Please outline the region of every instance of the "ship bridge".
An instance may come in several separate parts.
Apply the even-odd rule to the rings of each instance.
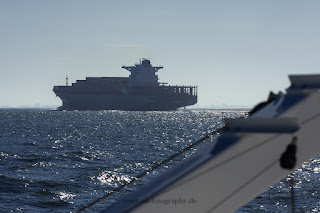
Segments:
[[[135,66],[123,66],[121,67],[131,72],[131,74],[129,77],[129,87],[142,86],[159,86],[158,78],[159,77],[155,74],[158,70],[163,68],[162,66],[154,67],[151,65],[150,60],[146,59],[144,59],[139,63],[141,64],[135,64]]]

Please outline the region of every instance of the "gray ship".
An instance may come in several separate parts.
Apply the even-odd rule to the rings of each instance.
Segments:
[[[162,111],[175,110],[182,107],[193,105],[197,103],[197,86],[174,86],[166,85],[166,83],[159,83],[156,72],[164,67],[161,66],[155,67],[151,65],[150,60],[144,58],[140,63],[133,66],[122,66],[131,73],[129,77],[87,77],[86,80],[78,80],[70,86],[69,86],[67,81],[65,86],[54,86],[53,91],[62,101],[64,104],[57,109],[62,110],[116,110],[139,111]]]

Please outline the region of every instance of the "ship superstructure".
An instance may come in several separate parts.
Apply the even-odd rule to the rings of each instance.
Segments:
[[[134,111],[175,110],[181,107],[192,105],[197,103],[197,86],[175,86],[165,85],[165,83],[159,83],[156,72],[164,67],[161,66],[153,67],[148,59],[143,59],[140,63],[133,66],[123,66],[123,68],[131,72],[130,77],[87,77],[86,80],[78,80],[70,86],[54,86],[53,90],[56,95],[62,100],[63,104],[59,109],[62,110],[129,110]]]

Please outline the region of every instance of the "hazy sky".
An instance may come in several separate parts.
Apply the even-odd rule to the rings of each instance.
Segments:
[[[202,106],[226,104],[252,106],[266,98],[270,90],[277,92],[289,86],[288,74],[320,73],[320,0],[299,1],[291,0],[210,0],[206,1],[170,0],[153,1],[147,0],[34,0],[0,0],[0,105],[18,105],[39,103],[43,105],[60,105],[61,101],[52,91],[53,85],[64,85],[67,74],[71,83],[89,76],[119,76],[126,77],[130,73],[120,67],[134,65],[142,57],[150,58],[153,65],[165,67],[158,74],[161,82],[167,82],[172,85],[198,85],[199,94],[198,103]]]

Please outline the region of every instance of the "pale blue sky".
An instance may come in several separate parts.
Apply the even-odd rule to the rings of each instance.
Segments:
[[[64,85],[67,74],[71,83],[89,76],[128,76],[129,72],[121,68],[122,65],[132,65],[144,57],[150,58],[153,65],[165,67],[158,73],[161,82],[167,82],[173,85],[198,85],[199,93],[199,105],[204,106],[226,104],[252,106],[266,98],[270,90],[277,92],[289,86],[287,74],[320,73],[320,1],[312,0],[304,1],[286,0],[227,0],[213,1],[163,0],[159,1],[141,0],[91,0],[0,0],[0,105],[45,104],[62,104],[52,91],[53,85]]]

